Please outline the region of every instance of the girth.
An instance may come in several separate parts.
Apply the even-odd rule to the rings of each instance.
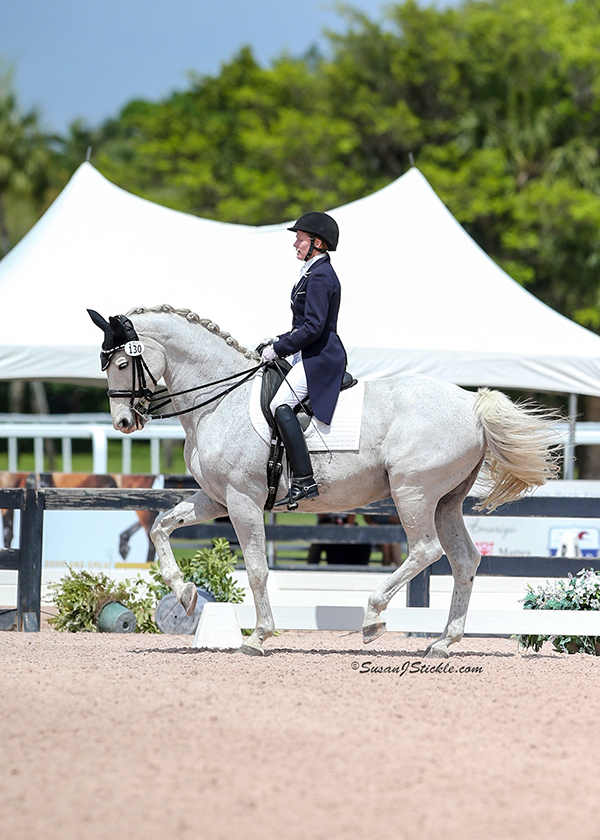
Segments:
[[[285,360],[278,359],[265,365],[263,372],[260,400],[262,412],[271,431],[271,444],[267,467],[267,479],[268,495],[265,504],[265,510],[270,511],[274,504],[283,467],[284,446],[270,409],[270,403],[281,385],[286,374],[291,369],[291,365]],[[307,428],[314,413],[308,396],[294,408],[303,432]],[[340,391],[346,390],[356,385],[357,381],[349,372],[345,370]]]

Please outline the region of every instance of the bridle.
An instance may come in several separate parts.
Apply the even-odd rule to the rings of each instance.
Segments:
[[[130,409],[143,418],[148,419],[150,402],[156,394],[157,381],[152,373],[143,357],[143,346],[131,321],[125,315],[118,315],[115,319],[122,328],[125,339],[123,343],[109,349],[103,347],[100,354],[101,360],[101,367],[103,371],[107,369],[114,354],[122,350],[132,360],[132,386],[130,390],[121,390],[109,389],[106,394],[111,398],[130,398]],[[148,375],[155,388],[150,388],[147,383],[146,374]],[[137,397],[138,403],[134,402]]]
[[[102,370],[106,370],[114,354],[122,350],[132,360],[132,385],[130,390],[120,390],[110,389],[106,392],[109,398],[129,398],[129,408],[145,422],[152,419],[164,419],[181,416],[206,406],[224,397],[253,377],[255,373],[265,365],[264,361],[251,368],[224,378],[170,394],[167,388],[155,389],[158,383],[143,357],[144,348],[131,321],[125,315],[119,315],[115,317],[123,329],[126,341],[113,348],[101,350],[101,362]],[[204,401],[182,410],[165,414],[153,413],[164,407],[175,397],[195,392],[228,382],[234,382],[229,387]],[[155,387],[151,389],[147,383],[146,373]]]

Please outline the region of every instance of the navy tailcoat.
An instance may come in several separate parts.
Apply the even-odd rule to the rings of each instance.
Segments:
[[[327,254],[324,258],[317,260],[292,290],[291,305],[293,315],[291,331],[280,336],[273,346],[278,358],[301,352],[306,375],[309,395],[315,417],[323,423],[330,424],[337,401],[347,361],[345,349],[336,331],[341,294],[340,283]]]

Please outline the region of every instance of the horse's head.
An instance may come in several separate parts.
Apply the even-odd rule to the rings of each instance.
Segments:
[[[128,434],[144,427],[147,421],[147,408],[157,383],[163,374],[165,366],[164,353],[160,347],[154,340],[147,338],[141,341],[133,324],[125,315],[110,316],[108,322],[98,313],[92,310],[88,310],[91,319],[105,333],[100,356],[102,370],[106,370],[109,389],[110,407],[114,428]]]

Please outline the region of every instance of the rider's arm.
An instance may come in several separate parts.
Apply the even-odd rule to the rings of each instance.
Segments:
[[[282,358],[288,355],[299,352],[314,343],[321,335],[326,325],[329,311],[329,305],[334,290],[333,285],[333,279],[325,272],[314,271],[309,278],[306,288],[306,298],[304,312],[304,323],[294,330],[280,336],[278,341],[274,342],[273,347],[278,357]]]

